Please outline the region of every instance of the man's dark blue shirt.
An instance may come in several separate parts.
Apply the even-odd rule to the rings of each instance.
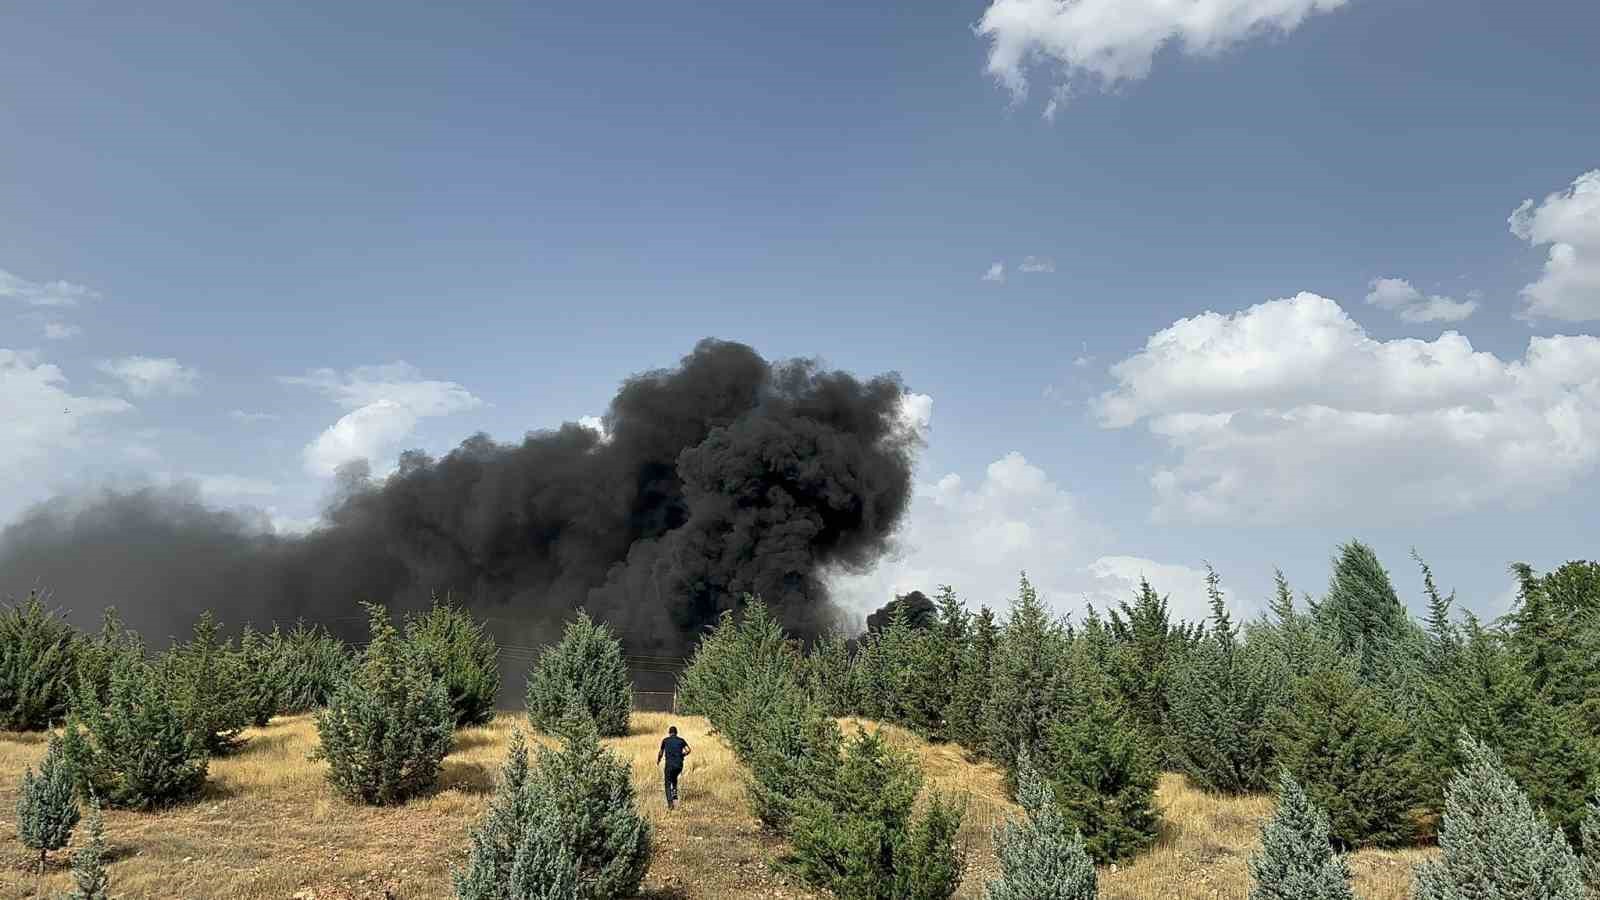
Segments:
[[[683,739],[675,735],[670,735],[661,742],[660,752],[665,758],[666,769],[682,769],[684,762],[684,751],[688,745]]]

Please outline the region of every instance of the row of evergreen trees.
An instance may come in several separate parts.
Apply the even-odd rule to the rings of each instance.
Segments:
[[[898,723],[934,740],[949,740],[1004,767],[1015,791],[1019,758],[1029,756],[1098,863],[1119,861],[1146,848],[1157,833],[1153,799],[1158,770],[1180,771],[1202,789],[1235,795],[1270,790],[1285,767],[1329,818],[1332,845],[1340,849],[1411,846],[1435,838],[1451,774],[1467,761],[1456,737],[1464,730],[1498,753],[1509,773],[1571,841],[1577,840],[1600,770],[1600,564],[1575,561],[1543,576],[1519,564],[1520,602],[1493,625],[1456,612],[1419,559],[1427,617],[1413,620],[1372,549],[1356,541],[1339,548],[1326,596],[1297,601],[1281,572],[1269,611],[1254,621],[1235,623],[1214,571],[1208,576],[1209,621],[1175,622],[1166,599],[1144,581],[1135,596],[1104,615],[1091,606],[1077,622],[1052,617],[1025,577],[1003,624],[987,606],[972,615],[949,587],[941,590],[934,614],[913,617],[907,603],[896,603],[888,622],[853,643],[836,636],[820,642],[797,664],[807,698],[834,715],[856,715]]]
[[[790,850],[780,863],[804,881],[850,900],[944,900],[955,893],[965,869],[965,854],[955,843],[965,809],[933,791],[919,813],[913,810],[924,783],[915,755],[894,745],[879,732],[860,727],[846,737],[828,706],[806,692],[806,658],[759,599],[747,597],[738,618],[729,613],[700,644],[678,683],[678,711],[706,716],[746,767],[750,808],[766,828],[789,839]]]
[[[340,723],[365,717],[367,735],[394,732],[398,719],[441,716],[445,735],[455,727],[485,722],[492,714],[499,678],[494,641],[462,609],[437,603],[425,613],[408,616],[403,638],[380,608],[373,607],[373,642],[359,655],[319,627],[300,626],[264,634],[247,626],[238,640],[222,637],[221,626],[208,611],[195,624],[190,637],[152,655],[141,636],[123,626],[110,609],[98,634],[78,634],[36,594],[0,613],[0,718],[13,730],[43,730],[59,725],[61,754],[80,791],[118,808],[147,809],[189,799],[202,789],[211,758],[239,750],[245,727],[264,724],[275,714],[321,710],[318,721],[340,791],[374,801],[406,790],[427,763],[375,767],[364,777],[394,784],[371,790],[349,784],[337,756],[353,737]],[[441,741],[436,740],[420,744],[435,754]],[[354,761],[344,767],[365,769]]]
[[[262,725],[273,715],[304,713],[323,706],[353,659],[349,647],[320,628],[298,623],[292,630],[262,633],[246,625],[238,641],[221,639],[221,625],[207,612],[194,625],[191,636],[154,657],[154,673],[174,683],[192,712],[197,701],[204,700],[203,718],[196,727],[215,726],[203,740],[214,750],[229,750],[237,733],[248,724]],[[43,731],[63,724],[73,704],[73,695],[87,679],[102,696],[116,662],[125,656],[150,662],[152,657],[142,637],[123,626],[114,608],[107,609],[99,633],[82,634],[46,605],[43,594],[34,591],[24,602],[0,608],[0,731]],[[197,682],[209,682],[211,693],[201,694]],[[435,613],[418,622],[420,627],[439,619]]]
[[[1001,764],[1018,799],[1049,797],[1052,819],[1030,809],[1030,822],[1056,822],[1097,863],[1125,859],[1149,845],[1157,829],[1153,798],[1157,770],[1176,769],[1205,789],[1234,794],[1269,789],[1284,770],[1328,820],[1330,850],[1407,845],[1442,836],[1451,774],[1471,764],[1462,731],[1489,749],[1569,844],[1579,842],[1600,765],[1600,565],[1572,562],[1544,576],[1517,565],[1518,605],[1493,625],[1457,614],[1421,564],[1428,616],[1413,621],[1371,548],[1355,542],[1339,548],[1327,594],[1298,604],[1282,576],[1268,615],[1236,625],[1211,572],[1211,617],[1202,625],[1171,621],[1166,602],[1149,584],[1104,617],[1091,607],[1078,623],[1052,617],[1025,577],[1004,623],[985,607],[972,615],[946,587],[933,615],[915,618],[899,603],[887,623],[857,641],[826,639],[803,654],[757,604],[705,640],[679,686],[682,709],[707,714],[751,770],[751,797],[763,822],[793,839],[796,868],[812,881],[840,888],[851,854],[875,853],[874,866],[850,868],[853,897],[910,891],[937,896],[954,865],[939,861],[960,817],[940,802],[921,818],[910,817],[914,767],[870,734],[844,738],[832,717],[856,715],[897,723]],[[0,615],[0,717],[13,728],[42,727],[66,719],[61,752],[77,784],[113,805],[147,806],[193,794],[203,782],[207,757],[235,750],[242,727],[278,712],[325,705],[318,719],[332,778],[348,796],[374,803],[398,802],[432,785],[454,728],[488,716],[497,682],[493,643],[469,617],[446,606],[407,620],[403,633],[375,608],[372,641],[359,657],[311,628],[221,641],[216,624],[203,617],[192,637],[153,659],[112,617],[97,636],[76,635],[35,598]],[[528,712],[535,727],[557,732],[574,701],[598,733],[626,733],[628,690],[620,647],[603,628],[581,616],[528,680]],[[852,780],[897,787],[858,809],[838,787]],[[840,847],[838,834],[874,834],[875,847]],[[914,869],[924,888],[899,883]],[[1024,788],[1024,760],[1039,784]]]
[[[79,636],[35,595],[0,614],[0,698],[9,725],[43,730],[60,721],[39,774],[25,772],[17,810],[19,839],[41,856],[66,845],[81,816],[80,796],[92,802],[91,839],[78,860],[79,897],[103,897],[106,883],[98,804],[146,810],[193,798],[203,786],[211,756],[239,751],[246,726],[265,724],[274,714],[313,711],[320,740],[313,757],[327,761],[330,784],[348,800],[379,805],[397,804],[433,789],[457,729],[492,719],[499,677],[495,642],[465,610],[441,603],[396,625],[382,606],[368,605],[370,640],[356,653],[317,627],[262,634],[246,627],[238,642],[221,638],[219,623],[204,614],[190,638],[155,656],[109,612],[99,635]],[[542,749],[532,771],[519,736],[492,809],[475,838],[473,862],[457,878],[462,900],[512,895],[590,900],[632,895],[649,864],[649,827],[635,806],[627,766],[599,745],[600,734],[626,734],[632,695],[620,644],[609,630],[580,613],[559,643],[545,651],[528,682],[528,715],[534,726],[563,738],[562,751]]]
[[[1589,900],[1600,895],[1600,806],[1591,806],[1583,826],[1584,855],[1580,858],[1562,832],[1537,811],[1492,748],[1463,732],[1457,745],[1464,762],[1448,788],[1439,833],[1441,856],[1415,867],[1412,896],[1419,900],[1512,900]],[[1249,860],[1252,883],[1249,900],[1354,900],[1347,861],[1333,848],[1330,819],[1286,769],[1280,773],[1279,801],[1274,816],[1263,826],[1260,850]]]
[[[1026,576],[1003,624],[987,606],[971,614],[949,586],[940,591],[932,614],[913,619],[909,603],[895,603],[885,625],[850,643],[837,636],[820,641],[795,666],[806,698],[833,716],[852,715],[900,724],[932,740],[959,742],[972,758],[987,758],[1004,768],[1012,795],[1021,800],[1020,762],[1027,757],[1041,781],[1034,794],[1051,797],[1067,833],[1079,833],[1090,858],[1101,864],[1123,861],[1151,845],[1159,828],[1154,796],[1165,743],[1154,737],[1165,733],[1167,659],[1199,654],[1202,629],[1168,625],[1164,602],[1147,589],[1144,600],[1107,624],[1094,615],[1080,628],[1053,617]]]

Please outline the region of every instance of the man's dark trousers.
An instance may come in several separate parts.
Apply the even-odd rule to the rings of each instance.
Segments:
[[[669,763],[665,768],[665,790],[668,808],[673,808],[678,796],[678,779],[682,771],[682,764],[675,766]]]

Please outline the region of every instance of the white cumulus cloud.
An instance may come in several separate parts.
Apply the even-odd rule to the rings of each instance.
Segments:
[[[341,373],[331,369],[318,369],[301,376],[282,376],[283,383],[311,388],[350,410],[312,441],[303,451],[307,470],[320,477],[332,476],[341,464],[354,460],[373,461],[395,450],[422,418],[451,414],[480,406],[483,402],[459,383],[424,379],[419,370],[406,362],[360,367]]]
[[[1376,278],[1369,283],[1369,291],[1365,299],[1366,303],[1394,313],[1404,321],[1413,323],[1462,321],[1472,315],[1478,307],[1476,300],[1457,300],[1441,295],[1424,295],[1407,280],[1396,278]]]
[[[1549,194],[1538,206],[1530,199],[1523,202],[1507,219],[1512,233],[1535,246],[1550,245],[1542,276],[1521,290],[1525,317],[1542,317],[1572,322],[1600,320],[1600,168],[1581,175],[1563,192]]]
[[[184,366],[174,357],[158,358],[134,355],[100,362],[96,368],[120,381],[131,394],[141,397],[163,394],[177,394],[191,392],[198,377],[194,370]]]
[[[908,392],[902,396],[899,408],[900,424],[924,439],[928,437],[930,431],[933,408],[933,399],[930,395]]]
[[[1313,14],[1330,12],[1346,4],[1345,0],[1139,0],[992,0],[974,30],[989,42],[987,70],[1019,99],[1028,91],[1028,68],[1037,62],[1054,66],[1059,83],[1046,116],[1054,116],[1057,102],[1067,95],[1067,87],[1085,81],[1107,88],[1146,77],[1159,50],[1173,43],[1192,56],[1216,55],[1244,41],[1268,34],[1292,32]]]
[[[76,306],[80,301],[96,299],[101,295],[86,286],[65,281],[39,282],[29,281],[0,268],[0,298],[9,298],[34,307],[65,307]]]
[[[611,435],[606,425],[603,417],[599,416],[588,415],[578,418],[578,424],[599,434],[602,443],[608,443],[611,439]]]
[[[1092,519],[1070,493],[1020,453],[1012,452],[989,464],[978,482],[970,485],[955,472],[918,486],[894,551],[866,574],[839,573],[829,580],[832,595],[861,618],[895,596],[916,589],[931,593],[941,584],[951,584],[973,610],[985,603],[1003,614],[1016,593],[1019,575],[1024,569],[1045,600],[1058,612],[1081,616],[1085,600],[1101,608],[1129,598],[1142,572],[1161,593],[1171,592],[1173,607],[1194,619],[1206,613],[1203,570],[1106,553],[1113,543],[1110,532]]]
[[[1591,472],[1600,456],[1600,338],[1589,336],[1532,337],[1522,359],[1505,361],[1449,330],[1434,340],[1374,340],[1335,301],[1308,292],[1227,315],[1210,312],[1178,321],[1150,337],[1143,349],[1109,368],[1116,385],[1093,403],[1102,426],[1116,428],[1143,422],[1177,457],[1152,475],[1157,519],[1210,523],[1291,524],[1345,515],[1362,521],[1460,511],[1492,503],[1523,503],[1563,488]]]

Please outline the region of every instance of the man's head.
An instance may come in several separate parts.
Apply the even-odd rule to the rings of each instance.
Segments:
[[[669,735],[677,735],[677,730],[676,726],[669,726]]]

